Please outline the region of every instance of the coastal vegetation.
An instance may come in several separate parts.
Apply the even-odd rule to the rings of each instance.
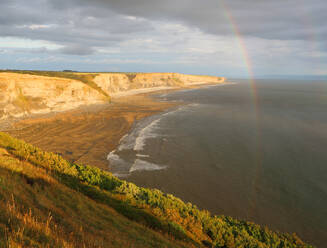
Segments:
[[[69,162],[57,154],[42,151],[38,148],[12,137],[5,133],[0,133],[0,247],[109,247],[129,247],[131,243],[135,247],[245,247],[275,248],[292,247],[311,247],[294,234],[279,233],[253,223],[239,220],[225,216],[212,216],[208,211],[199,210],[194,204],[186,203],[170,194],[166,194],[158,190],[139,187],[134,184],[118,179],[110,173],[91,166],[82,165]],[[109,229],[112,235],[104,235]]]

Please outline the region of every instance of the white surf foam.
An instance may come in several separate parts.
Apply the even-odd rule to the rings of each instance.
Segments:
[[[140,151],[144,149],[146,139],[150,138],[154,138],[158,136],[154,131],[158,126],[159,122],[160,122],[161,118],[160,118],[153,121],[148,125],[141,130],[135,141],[135,144],[133,150],[138,151]]]
[[[112,160],[112,161],[120,159],[118,155],[116,154],[115,153],[116,150],[114,150],[110,152],[107,156],[107,160],[110,160],[108,161]]]
[[[167,168],[166,166],[162,166],[152,163],[139,159],[136,159],[133,164],[129,171],[131,173],[135,171],[150,171],[166,169]]]
[[[187,105],[186,105],[165,113],[147,118],[141,121],[142,122],[137,122],[135,126],[132,130],[131,132],[121,138],[117,149],[118,151],[129,150],[139,151],[143,150],[147,139],[152,138],[154,138],[160,136],[156,131],[159,127],[159,123],[163,118],[175,113],[184,109]]]
[[[125,140],[128,135],[128,133],[126,134],[119,140],[119,144]]]
[[[140,154],[136,154],[137,157],[150,157],[150,155]]]
[[[119,178],[127,178],[129,175],[130,177],[130,173],[113,173],[113,175]]]
[[[165,113],[161,115],[164,116],[168,116],[176,113],[177,112],[181,111],[183,108],[184,107],[180,107],[176,109]]]
[[[115,167],[120,166],[126,164],[126,163],[122,158],[121,159],[119,155],[115,153],[117,151],[115,150],[114,150],[108,154],[107,159],[108,160],[111,167]]]
[[[125,135],[123,137],[120,141],[120,144],[118,148],[118,151],[134,149],[133,148],[135,144],[135,141],[138,134],[137,133],[137,129],[133,129],[132,132]]]

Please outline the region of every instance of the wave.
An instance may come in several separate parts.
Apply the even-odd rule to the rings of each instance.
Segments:
[[[109,163],[109,168],[112,173],[113,171],[113,174],[118,176],[119,177],[126,174],[127,177],[130,166],[130,163],[129,163],[120,157],[116,152],[116,150],[114,150],[108,154],[107,159]]]
[[[146,139],[158,137],[158,135],[155,131],[159,128],[159,124],[163,115],[161,114],[159,115],[155,115],[144,119],[139,122],[137,122],[131,132],[130,132],[126,135],[120,140],[120,143],[117,149],[118,151],[129,150],[140,151],[144,149]]]
[[[160,128],[159,124],[163,119],[164,118],[177,113],[177,112],[193,110],[191,109],[198,106],[201,104],[195,103],[192,104],[188,104],[188,105],[181,106],[175,109],[161,114],[154,117],[155,119],[153,120],[147,125],[136,133],[137,133],[134,144],[133,150],[136,151],[141,151],[143,150],[146,143],[146,140],[150,138],[155,138],[163,135],[156,132]],[[131,138],[133,138],[133,135],[131,135]],[[131,148],[129,145],[129,149]]]
[[[148,162],[140,159],[150,157],[150,155],[139,153],[144,150],[147,140],[152,138],[156,138],[162,136],[166,136],[159,133],[160,126],[160,122],[165,118],[178,112],[183,111],[188,111],[199,104],[194,104],[184,105],[176,108],[167,112],[157,115],[151,116],[140,121],[135,123],[135,124],[131,131],[127,134],[123,136],[120,140],[118,148],[114,150],[108,154],[107,159],[109,163],[110,169],[116,177],[125,177],[129,176],[131,172],[140,170],[144,170],[148,171],[165,169],[167,167]]]
[[[107,156],[107,160],[112,161],[116,161],[120,159],[118,155],[114,153],[117,151],[115,150],[111,151]]]
[[[149,125],[145,127],[140,131],[138,136],[135,141],[135,144],[133,150],[136,151],[140,151],[144,149],[146,139],[158,137],[158,136],[154,131],[158,125],[161,119],[160,117],[159,119],[152,121]]]
[[[118,173],[113,173],[114,176],[120,178],[126,178],[131,175],[129,174],[131,173],[120,173],[116,172]]]
[[[140,154],[136,154],[137,157],[150,157],[150,155]]]
[[[180,106],[182,107],[179,107],[174,110],[163,113],[162,116],[169,116],[176,113],[180,111],[184,108],[186,107],[184,106]]]
[[[129,171],[131,173],[135,171],[147,171],[162,170],[167,168],[167,166],[163,166],[148,162],[140,159],[136,159],[133,164]]]
[[[201,105],[197,103],[192,104],[184,105],[169,111],[165,112],[161,114],[152,116],[144,119],[136,123],[132,131],[122,137],[120,141],[117,149],[118,151],[129,150],[140,151],[144,150],[145,145],[147,139],[151,138],[155,138],[163,135],[157,132],[160,128],[160,122],[165,118],[178,112],[185,111],[190,111],[194,107]]]

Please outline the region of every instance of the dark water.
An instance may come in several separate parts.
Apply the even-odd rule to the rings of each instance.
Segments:
[[[167,113],[151,117],[138,123],[131,134],[122,140],[120,148],[109,156],[110,166],[115,173],[141,186],[157,188],[191,202],[216,214],[229,215],[238,218],[250,220],[273,229],[292,233],[296,232],[302,239],[323,248],[327,242],[327,82],[283,81],[257,80],[256,94],[248,82],[240,80],[234,80],[239,84],[212,87],[177,92],[161,96],[161,100],[173,100],[184,101],[186,105]]]

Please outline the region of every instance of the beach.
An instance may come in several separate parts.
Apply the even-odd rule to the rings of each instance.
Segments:
[[[202,83],[181,88],[173,87],[154,87],[147,89],[133,90],[118,94],[113,95],[111,104],[98,104],[87,106],[83,106],[73,110],[61,112],[33,116],[13,122],[10,128],[5,131],[17,138],[21,139],[38,147],[46,151],[57,153],[72,162],[77,163],[92,165],[105,170],[109,170],[107,156],[112,151],[118,146],[121,138],[129,132],[133,126],[134,122],[144,118],[167,110],[179,106],[182,102],[168,102],[155,100],[152,96],[156,94],[163,94],[174,91],[197,88],[212,84]]]
[[[159,102],[155,101],[146,94],[140,95],[133,95],[115,98],[111,104],[89,106],[71,111],[35,118],[22,120],[16,123],[13,129],[6,131],[12,135],[36,146],[44,150],[53,152],[61,155],[65,158],[72,162],[92,165],[107,170],[108,166],[107,156],[110,151],[116,148],[120,140],[131,128],[134,122],[148,116],[168,109],[177,105],[175,103]]]

